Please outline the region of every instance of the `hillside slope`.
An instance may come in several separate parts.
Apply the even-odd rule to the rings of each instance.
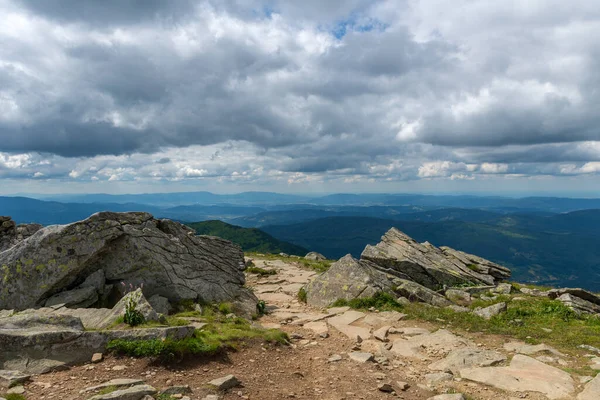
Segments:
[[[237,244],[241,246],[243,250],[249,252],[268,253],[277,254],[282,252],[292,255],[304,256],[308,253],[307,249],[275,238],[267,233],[255,228],[245,228],[225,223],[225,222],[215,220],[209,221],[190,223],[186,224],[194,229],[198,235],[204,235],[217,236]]]

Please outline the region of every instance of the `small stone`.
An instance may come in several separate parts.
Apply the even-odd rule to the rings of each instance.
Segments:
[[[214,387],[219,390],[226,390],[240,385],[242,383],[233,375],[228,375],[223,377],[215,379],[207,383],[209,384],[209,385]]]
[[[434,385],[438,383],[446,381],[450,381],[453,379],[453,375],[449,373],[443,372],[441,373],[434,373],[425,375],[425,379],[429,385]]]
[[[126,366],[122,365],[115,365],[117,366],[113,366],[112,369],[114,371],[122,371],[126,369]]]
[[[427,400],[466,400],[464,396],[465,395],[458,393],[460,394],[443,394],[432,397]]]
[[[483,318],[489,321],[493,317],[507,310],[507,306],[505,302],[501,302],[485,308],[476,308],[472,313]]]
[[[396,384],[398,388],[402,391],[405,391],[410,388],[410,385],[406,382],[401,381],[397,381]]]
[[[192,391],[189,385],[183,385],[181,386],[171,386],[164,389],[159,393],[162,395],[169,395],[174,396],[172,395],[180,394],[182,395],[191,393]]]
[[[339,355],[337,354],[333,354],[328,360],[329,363],[341,361],[342,359],[343,358]]]
[[[374,357],[373,354],[364,352],[352,352],[350,353],[349,354],[349,358],[356,362],[363,363],[373,361]]]
[[[201,400],[219,400],[219,396],[217,395],[211,394],[206,396]]]
[[[389,329],[392,328],[389,326],[385,326],[380,328],[373,332],[373,336],[377,339],[383,342],[387,342],[388,340],[387,336],[388,336]]]
[[[387,383],[382,383],[378,385],[378,390],[382,392],[389,393],[394,392],[394,389],[391,384]]]
[[[0,370],[0,387],[5,387],[9,388],[17,384],[22,383],[29,380],[30,376],[22,373],[18,371],[6,370]]]
[[[25,390],[23,386],[21,385],[17,385],[19,386],[15,386],[7,390],[6,394],[24,394],[25,392]]]
[[[147,385],[138,385],[125,389],[117,390],[106,394],[96,395],[87,400],[112,400],[135,399],[141,399],[148,395],[151,396],[157,393],[157,390],[151,386]]]
[[[101,353],[94,353],[91,360],[92,363],[98,363],[102,361],[103,359],[103,354]]]

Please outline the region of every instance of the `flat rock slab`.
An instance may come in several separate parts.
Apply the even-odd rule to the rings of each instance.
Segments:
[[[504,349],[510,352],[514,352],[520,354],[531,355],[539,353],[547,353],[552,354],[558,356],[564,356],[564,354],[553,348],[545,344],[531,345],[521,342],[512,342],[504,344]]]
[[[311,322],[304,324],[304,328],[308,329],[319,335],[322,334],[328,333],[329,331],[328,327],[326,322],[320,321],[316,321],[318,322]]]
[[[426,359],[426,352],[433,351],[439,353],[447,353],[455,349],[463,347],[474,347],[473,343],[444,329],[441,329],[433,333],[420,335],[405,339],[394,340],[391,352],[399,356],[422,359]]]
[[[128,386],[132,386],[142,384],[145,382],[140,379],[114,379],[109,381],[108,381],[98,385],[81,390],[80,393],[83,393],[95,391],[108,387],[114,386],[115,387],[120,388]]]
[[[577,400],[596,400],[600,399],[600,375],[597,375],[596,377],[587,383],[583,391],[577,396]]]
[[[30,376],[23,373],[19,371],[5,370],[0,370],[0,387],[10,388],[11,387],[29,380]]]
[[[288,303],[293,302],[294,298],[287,294],[283,293],[262,293],[264,294],[260,294],[260,299],[266,301],[264,302],[273,303]]]
[[[219,390],[226,390],[240,385],[242,383],[233,375],[228,375],[223,377],[215,379],[207,383],[209,385]]]
[[[348,354],[350,359],[357,362],[362,363],[373,361],[374,357],[372,353],[360,352],[352,352]]]
[[[460,370],[471,367],[488,367],[497,365],[507,360],[506,356],[498,352],[476,348],[465,348],[451,351],[446,358],[433,363],[428,368],[434,371],[445,371],[450,370],[453,374],[458,374]]]
[[[337,316],[333,317],[328,320],[331,324],[338,324],[349,325],[366,316],[366,314],[358,311],[351,310]]]
[[[497,367],[469,368],[461,370],[460,374],[462,378],[512,392],[517,392],[530,391],[543,393],[550,399],[560,399],[570,397],[574,391],[574,381],[568,373],[557,368],[547,365],[528,356],[518,354],[513,357],[509,367]]]
[[[400,312],[391,311],[389,312],[382,312],[375,314],[371,314],[367,315],[364,319],[364,323],[371,326],[375,328],[379,328],[383,326],[392,325],[406,317],[406,314],[398,313]]]
[[[351,325],[349,325],[364,317],[366,313],[351,310],[343,313],[344,314],[337,315],[328,319],[327,323],[351,339],[356,339],[359,335],[361,339],[368,339],[371,335],[369,328]]]
[[[118,390],[112,392],[107,394],[97,395],[90,398],[87,400],[139,400],[147,396],[152,396],[158,392],[154,387],[147,385],[138,385],[126,389]]]

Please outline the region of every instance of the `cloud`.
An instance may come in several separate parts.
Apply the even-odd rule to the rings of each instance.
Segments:
[[[0,36],[0,176],[11,179],[62,180],[78,182],[211,180],[303,183],[339,180],[351,183],[427,180],[472,181],[505,176],[567,176],[598,174],[595,163],[600,162],[600,114],[596,111],[600,98],[600,53],[593,38],[600,34],[600,11],[583,0],[570,3],[460,1],[450,4],[429,0],[346,0],[334,3],[309,0],[300,4],[278,0],[176,1],[172,2],[123,0],[106,2],[0,0]]]

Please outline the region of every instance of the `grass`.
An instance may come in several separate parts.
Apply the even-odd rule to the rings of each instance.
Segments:
[[[508,307],[506,312],[492,318],[489,321],[467,312],[461,313],[445,308],[438,308],[419,303],[412,303],[405,306],[396,302],[391,295],[379,294],[371,298],[337,301],[331,306],[349,306],[356,309],[367,309],[371,307],[381,310],[396,310],[408,314],[409,318],[427,321],[433,324],[475,332],[484,332],[490,334],[508,335],[533,344],[546,343],[564,351],[574,350],[578,345],[583,344],[600,347],[600,319],[590,315],[577,315],[560,301],[537,297],[532,297],[524,301],[511,302],[511,296],[503,295],[492,301],[475,300],[470,306],[471,308],[488,306],[503,301],[507,303]],[[543,328],[552,330],[547,332]]]
[[[131,341],[127,340],[113,340],[108,344],[107,349],[118,354],[136,357],[151,357],[163,360],[180,360],[190,356],[210,356],[229,349],[234,349],[242,342],[254,339],[260,339],[270,343],[276,343],[283,344],[288,342],[288,337],[284,332],[272,329],[268,330],[255,328],[247,320],[237,317],[225,317],[231,310],[231,303],[222,303],[217,305],[203,307],[202,317],[208,324],[201,330],[195,330],[193,337],[177,340],[169,338],[163,339]],[[180,313],[174,317],[181,317]]]
[[[119,389],[118,388],[118,387],[113,385],[111,386],[109,386],[102,389],[98,392],[99,395],[108,394],[113,392]]]
[[[254,274],[261,276],[265,276],[276,275],[277,271],[273,269],[262,269],[264,268],[256,267],[253,266],[251,267],[246,268],[246,272]]]
[[[304,288],[300,288],[298,292],[298,300],[303,303],[306,303],[307,301],[307,293],[305,289]]]
[[[14,393],[10,394],[3,395],[3,397],[7,400],[26,400],[26,399],[23,395],[19,394],[15,394]]]

